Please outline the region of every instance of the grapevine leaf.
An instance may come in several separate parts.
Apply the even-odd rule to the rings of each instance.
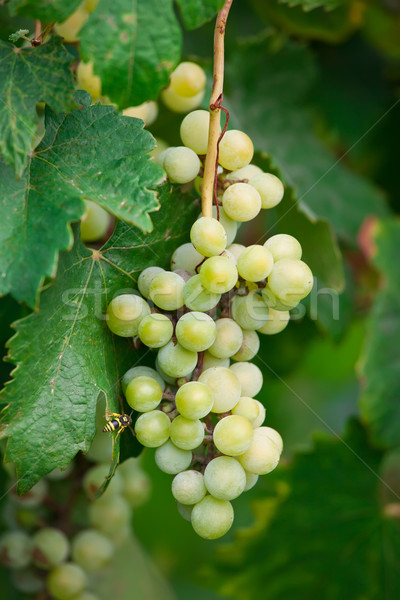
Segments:
[[[153,225],[147,212],[159,209],[156,193],[150,189],[159,181],[164,171],[151,161],[147,153],[154,147],[154,140],[149,132],[145,131],[141,120],[120,116],[112,106],[90,105],[90,97],[85,91],[76,95],[83,107],[68,114],[55,114],[47,110],[45,135],[30,161],[28,169],[23,179],[15,181],[8,167],[0,163],[0,213],[1,217],[0,234],[0,270],[1,274],[0,293],[11,292],[15,298],[34,306],[38,289],[44,276],[54,276],[57,264],[57,252],[71,245],[72,239],[69,223],[80,218],[84,210],[83,198],[96,202],[119,218],[134,224],[147,232]]]
[[[375,240],[377,251],[374,261],[377,267],[381,270],[383,277],[383,287],[376,297],[369,319],[367,339],[361,362],[361,371],[363,390],[360,403],[361,412],[364,419],[371,429],[375,441],[382,447],[390,447],[400,444],[400,407],[399,403],[400,391],[399,371],[400,367],[399,356],[400,321],[400,274],[397,255],[400,236],[400,221],[384,221],[377,225],[375,233]]]
[[[189,224],[194,220],[198,208],[184,196],[177,190],[172,193],[166,185],[160,192],[162,210],[155,216],[153,233],[143,234],[136,228],[120,222],[107,244],[99,251],[86,249],[78,240],[72,250],[61,254],[58,273],[52,286],[42,292],[40,310],[15,323],[16,334],[9,342],[10,359],[16,366],[13,380],[7,384],[0,398],[6,404],[3,435],[7,437],[6,460],[14,462],[17,470],[19,492],[24,493],[42,477],[56,467],[65,468],[79,450],[87,451],[95,432],[96,401],[100,391],[104,393],[111,412],[120,412],[118,385],[120,377],[134,362],[137,356],[126,340],[112,335],[106,326],[103,316],[107,303],[114,295],[132,290],[142,269],[154,264],[167,265],[173,249],[184,241]],[[132,435],[128,430],[121,435]]]
[[[11,44],[0,41],[0,150],[3,154],[6,162],[14,166],[17,177],[21,177],[28,160],[28,155],[32,149],[35,137],[38,120],[36,109],[36,103],[40,101],[45,102],[55,110],[60,111],[70,108],[73,104],[73,78],[69,66],[73,57],[67,52],[61,42],[60,38],[54,37],[47,43],[36,47],[18,48]]]
[[[232,56],[227,66],[226,89],[234,123],[250,135],[257,149],[267,151],[275,168],[279,171],[285,183],[292,188],[298,200],[298,207],[313,219],[324,219],[330,223],[337,234],[353,245],[358,229],[367,215],[384,215],[387,211],[382,194],[365,179],[349,170],[323,145],[314,132],[313,114],[306,104],[306,98],[315,77],[315,67],[307,50],[298,44],[288,43],[279,50],[274,52],[273,39],[268,42],[257,42],[242,46]]]
[[[224,3],[224,0],[177,0],[177,2],[180,7],[185,25],[187,29],[193,29],[198,27],[213,18],[222,7]]]
[[[307,12],[311,11],[317,8],[323,7],[325,10],[330,11],[346,3],[347,0],[282,0],[282,2],[287,3],[290,7],[294,7],[301,6],[304,11]]]
[[[81,0],[70,0],[67,2],[64,0],[9,0],[8,5],[11,14],[16,15],[22,15],[22,16],[40,20],[46,22],[62,22],[68,18],[78,7],[81,3]]]
[[[259,483],[257,494],[259,498],[255,504],[258,521],[254,528],[243,532],[233,547],[222,548],[216,570],[217,584],[222,592],[239,600],[257,600],[261,589],[266,590],[265,598],[272,600],[295,597],[301,599],[322,597],[327,600],[338,600],[346,597],[378,600],[382,598],[395,598],[400,581],[399,559],[400,541],[398,521],[385,517],[381,503],[379,474],[381,453],[368,445],[366,433],[356,420],[350,422],[343,439],[333,439],[321,434],[315,441],[315,449],[307,454],[298,454],[289,468],[277,470]]]

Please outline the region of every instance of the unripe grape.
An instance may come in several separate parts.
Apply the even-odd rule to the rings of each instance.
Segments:
[[[114,552],[114,547],[111,541],[102,534],[94,530],[89,529],[80,532],[72,539],[72,557],[75,563],[87,572],[94,572],[99,571],[105,567],[112,559]]]
[[[212,217],[202,217],[193,223],[190,233],[191,242],[197,251],[204,256],[208,257],[218,255],[224,250],[227,244],[227,237],[226,232],[222,224]]]
[[[21,569],[27,567],[31,561],[32,547],[31,540],[28,535],[21,531],[11,531],[4,534],[0,539],[0,562],[8,568],[11,569]]]
[[[193,371],[197,363],[197,353],[186,349],[178,343],[176,345],[171,341],[158,351],[157,359],[160,367],[168,376],[175,378],[184,377]]]
[[[184,314],[177,322],[175,331],[178,342],[185,348],[194,352],[200,352],[205,350],[213,344],[216,336],[216,325],[213,319],[209,315],[195,311]]]
[[[192,275],[196,275],[196,267],[203,261],[204,257],[195,249],[191,243],[185,243],[177,248],[172,255],[171,262],[171,270],[183,269],[188,272]]]
[[[156,306],[164,310],[176,310],[182,307],[184,303],[183,296],[183,289],[185,285],[184,279],[178,274],[171,272],[163,272],[155,276],[150,285],[149,292],[149,296]]]
[[[240,180],[249,180],[259,174],[263,173],[262,169],[257,166],[252,164],[249,164],[239,169],[235,170],[231,172],[226,175],[226,179],[231,182],[234,182]]]
[[[238,351],[243,341],[243,332],[236,322],[229,318],[222,318],[215,321],[216,329],[216,337],[214,342],[208,349],[209,353],[218,358],[229,358]]]
[[[110,467],[106,462],[105,464],[99,464],[89,469],[85,474],[83,478],[83,488],[89,499],[92,499],[103,484],[109,473]],[[122,491],[123,483],[118,471],[116,471],[107,488],[107,494],[118,494]]]
[[[198,381],[205,384],[210,388],[213,400],[213,405],[211,411],[215,413],[223,413],[231,410],[239,400],[241,393],[241,387],[238,379],[230,369],[222,367],[212,367],[202,372],[199,377]]]
[[[178,113],[186,113],[191,111],[199,107],[203,99],[204,95],[204,90],[193,96],[189,97],[185,97],[178,95],[170,85],[161,92],[161,98],[166,107],[172,111]]]
[[[170,434],[170,419],[166,414],[158,410],[154,410],[154,411],[143,413],[137,420],[135,424],[135,431],[138,441],[143,445],[147,447],[158,447],[165,443],[168,439]]]
[[[191,514],[193,509],[193,505],[185,505],[179,502],[177,502],[177,507],[180,514],[186,521],[191,522]]]
[[[232,244],[236,236],[237,231],[238,227],[238,223],[227,215],[222,207],[223,206],[219,206],[219,211],[217,211],[217,207],[213,205],[212,210],[214,219],[218,219],[217,218],[219,212],[219,221],[224,228],[226,233],[227,239],[227,245]]]
[[[246,475],[246,484],[244,490],[244,491],[248,491],[253,488],[256,484],[258,480],[259,476],[256,474],[245,471]]]
[[[206,489],[203,476],[200,472],[193,470],[187,470],[177,474],[172,482],[172,493],[175,499],[182,505],[192,505],[201,501],[206,494]]]
[[[219,163],[226,169],[232,171],[244,167],[249,164],[253,157],[254,151],[254,146],[249,136],[243,132],[238,130],[230,130],[225,133],[219,145]]]
[[[184,303],[190,310],[199,311],[206,311],[210,310],[216,306],[220,300],[222,294],[208,291],[202,285],[200,275],[195,275],[186,282],[183,292]]]
[[[113,540],[121,531],[125,531],[130,522],[131,516],[131,510],[125,499],[118,495],[110,495],[105,494],[100,498],[94,501],[90,504],[88,509],[89,519],[91,526]]]
[[[246,484],[246,474],[244,469],[236,459],[228,456],[222,456],[213,459],[208,464],[204,473],[204,482],[208,491],[212,496],[221,500],[231,500],[238,497],[244,491]]]
[[[302,248],[297,239],[290,235],[286,234],[277,234],[268,239],[264,244],[264,247],[268,249],[271,253],[275,262],[276,262],[284,258],[297,259],[301,259],[302,253]]]
[[[160,404],[162,397],[162,391],[161,387],[157,381],[151,377],[144,376],[140,376],[133,379],[127,386],[125,392],[126,400],[130,407],[139,412],[145,413],[154,410]]]
[[[244,417],[236,415],[230,415],[221,419],[214,428],[213,437],[214,443],[220,452],[229,456],[238,456],[244,453],[249,448],[253,438],[253,428],[250,422]]]
[[[283,197],[284,193],[284,188],[282,183],[275,175],[268,173],[262,173],[251,177],[249,183],[257,190],[260,195],[263,209],[267,209],[272,208],[278,204],[279,204]]]
[[[274,429],[270,427],[262,426],[264,427],[258,427],[257,431],[259,436],[260,435],[264,435],[272,440],[276,445],[280,454],[282,453],[283,447],[283,442],[282,438],[278,432]]]
[[[186,115],[181,124],[180,130],[180,134],[183,144],[191,149],[199,155],[204,155],[207,153],[210,117],[208,111],[202,110],[197,110]]]
[[[243,222],[249,221],[257,216],[261,209],[261,199],[259,194],[255,188],[246,183],[238,182],[228,187],[225,191],[222,198],[222,202],[225,213],[233,220]]]
[[[237,265],[238,271],[240,276],[247,281],[256,282],[263,280],[270,274],[273,268],[274,261],[271,252],[262,246],[260,245],[253,245],[246,248],[241,254],[238,259]]]
[[[64,41],[72,43],[79,41],[79,37],[78,33],[83,26],[87,20],[89,16],[88,12],[83,5],[80,5],[66,20],[61,23],[55,23],[54,28],[55,32],[60,36],[64,38]]]
[[[143,318],[140,323],[138,331],[139,337],[143,344],[151,348],[160,348],[169,342],[173,334],[173,326],[171,320],[166,315],[158,313],[153,313]]]
[[[184,450],[191,450],[198,447],[202,442],[204,438],[204,428],[202,422],[199,420],[195,420],[187,419],[180,415],[172,421],[170,432],[171,439],[175,446]]]
[[[69,554],[69,542],[67,536],[60,530],[53,528],[47,527],[36,532],[32,539],[32,560],[35,565],[43,569],[50,569],[64,562]]]
[[[85,62],[80,61],[76,71],[78,88],[87,91],[91,96],[93,102],[101,96],[101,81],[100,77],[94,74],[93,66],[93,62],[83,63]]]
[[[180,63],[170,75],[170,85],[177,95],[184,97],[191,97],[195,96],[204,90],[206,83],[206,76],[204,71],[200,66],[192,62],[186,61]]]
[[[86,208],[81,220],[80,233],[82,241],[87,242],[93,242],[102,239],[106,234],[111,222],[111,215],[99,205],[94,202],[85,199],[85,204]]]
[[[238,351],[231,358],[236,361],[249,361],[257,355],[260,345],[260,341],[257,333],[253,330],[242,330],[243,336],[243,340],[241,346]]]
[[[148,299],[150,296],[150,286],[155,276],[166,271],[160,267],[154,266],[153,267],[149,267],[143,270],[140,274],[138,280],[138,288],[143,297]]]
[[[247,451],[238,457],[240,462],[246,471],[259,475],[266,474],[272,471],[278,464],[280,456],[279,448],[278,447],[271,438],[255,429],[253,439],[250,446]]]
[[[163,139],[156,137],[155,136],[156,146],[149,152],[148,153],[152,160],[158,164],[158,160],[157,160],[161,153],[168,149],[168,144]],[[158,106],[157,109],[158,111]]]
[[[194,420],[203,418],[211,411],[213,404],[213,400],[211,392],[208,386],[201,382],[197,381],[191,381],[181,386],[178,390],[175,397],[176,408],[183,417]]]
[[[147,101],[139,105],[126,108],[122,111],[123,116],[131,117],[140,119],[144,121],[145,126],[151,125],[156,119],[158,115],[158,106],[156,102],[152,101]]]
[[[258,400],[248,397],[242,396],[239,401],[236,405],[232,410],[232,414],[237,415],[244,417],[249,420],[253,428],[258,428],[264,422],[266,413],[265,408]]]
[[[49,574],[47,578],[47,588],[49,593],[57,600],[73,600],[77,596],[83,592],[87,584],[87,579],[84,571],[77,565],[73,563],[65,563],[54,568]]]
[[[192,460],[192,452],[187,449],[179,448],[169,440],[167,442],[158,448],[155,453],[155,461],[158,467],[164,472],[170,474],[176,474],[188,468]]]
[[[266,306],[280,312],[286,312],[296,307],[301,299],[295,296],[288,299],[284,301],[277,297],[275,293],[271,290],[268,284],[261,290],[262,298]]]
[[[202,371],[204,371],[212,367],[223,367],[228,368],[230,364],[230,362],[229,358],[217,358],[212,355],[207,351],[206,351],[203,356],[203,364]]]
[[[227,245],[227,250],[235,257],[236,261],[240,258],[239,257],[244,250],[245,250],[245,245],[235,243],[228,246]]]
[[[33,595],[43,591],[45,587],[45,583],[38,573],[32,570],[28,569],[19,569],[12,572],[11,577],[14,587],[19,591],[25,594]]]
[[[233,522],[234,514],[231,503],[228,501],[218,500],[209,494],[193,507],[191,515],[191,523],[196,533],[201,537],[208,539],[216,539],[222,537],[230,528]]]
[[[171,146],[169,146],[163,150],[158,154],[156,159],[156,163],[164,169],[164,162],[167,155],[170,149],[174,147]]]
[[[263,378],[261,370],[255,364],[248,362],[236,362],[230,366],[230,370],[235,374],[241,384],[242,396],[253,397],[261,390],[263,383]]]
[[[126,372],[123,376],[121,381],[121,385],[123,393],[125,394],[126,388],[130,381],[136,377],[142,376],[146,376],[151,377],[157,381],[160,385],[164,392],[165,386],[165,382],[155,369],[144,365],[140,366],[133,367]]]
[[[123,479],[123,497],[129,504],[132,508],[136,508],[144,504],[150,497],[152,487],[150,478],[148,475],[140,466],[137,459],[133,458],[129,458],[119,465],[118,470]]]
[[[163,167],[166,172],[168,177],[171,182],[182,184],[187,183],[194,180],[200,169],[200,161],[196,153],[192,150],[184,146],[174,147],[169,149],[164,158]]]
[[[10,496],[15,504],[22,507],[27,508],[34,508],[40,505],[45,497],[48,491],[48,482],[44,479],[40,479],[25,495],[18,495],[16,489],[16,485],[12,485],[10,492]]]
[[[270,307],[266,323],[262,327],[258,329],[259,333],[269,335],[273,335],[279,333],[285,329],[289,322],[290,318],[290,313],[287,311],[278,311]]]
[[[274,267],[268,279],[268,285],[272,292],[282,301],[291,303],[296,300],[298,301],[307,296],[310,292],[313,286],[313,276],[309,267],[302,260],[286,259],[281,259],[274,264]]]
[[[268,308],[260,295],[253,291],[245,296],[234,296],[231,305],[231,310],[233,318],[238,324],[242,328],[246,330],[256,330],[261,328],[267,321],[269,309]]]
[[[147,302],[141,296],[130,294],[124,294],[114,298],[107,307],[106,322],[110,330],[115,334],[124,337],[131,337],[137,335],[140,322],[146,315],[150,314],[150,308]]]
[[[173,386],[176,387],[177,383],[177,377],[173,377],[166,374],[161,368],[158,361],[158,359],[156,356],[155,364],[156,370],[165,383]],[[191,373],[187,374],[189,375],[183,376],[187,378],[188,378],[188,381],[191,377]]]
[[[215,256],[207,259],[202,265],[199,273],[202,286],[208,291],[221,294],[230,291],[236,284],[238,277],[237,269],[234,263],[226,256]]]

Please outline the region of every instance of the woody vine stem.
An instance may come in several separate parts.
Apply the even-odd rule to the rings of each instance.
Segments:
[[[217,173],[218,145],[220,138],[220,115],[223,92],[224,70],[224,43],[226,23],[233,0],[227,0],[219,13],[216,22],[214,34],[214,53],[213,86],[210,101],[209,109],[210,113],[210,123],[207,153],[205,163],[202,193],[202,215],[205,217],[212,217],[212,208],[214,189]]]

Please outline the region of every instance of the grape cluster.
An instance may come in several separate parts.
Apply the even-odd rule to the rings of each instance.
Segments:
[[[132,510],[146,501],[151,491],[149,477],[141,467],[138,459],[131,458],[119,466],[110,484],[103,495],[98,500],[91,500],[108,475],[111,453],[111,439],[100,432],[105,420],[99,415],[99,430],[86,457],[80,456],[64,471],[56,470],[40,481],[24,496],[18,496],[15,492],[15,482],[11,479],[9,487],[11,491],[4,506],[3,517],[9,529],[0,539],[0,562],[11,570],[14,587],[21,593],[35,596],[46,591],[57,600],[97,600],[97,595],[89,590],[96,574],[112,561],[116,548],[124,544],[130,535]]]
[[[313,276],[308,266],[301,260],[302,247],[294,237],[283,234],[271,236],[265,243],[245,247],[234,242],[238,225],[257,216],[260,210],[275,207],[283,198],[283,185],[278,178],[249,163],[253,156],[253,144],[245,133],[234,129],[226,133],[220,144],[218,185],[222,207],[213,206],[214,217],[199,217],[190,230],[190,242],[178,247],[172,255],[170,272],[156,266],[143,270],[138,279],[139,294],[121,294],[108,304],[106,318],[109,329],[119,336],[135,338],[156,352],[155,367],[132,367],[123,378],[122,387],[128,405],[139,414],[134,426],[137,438],[144,446],[155,448],[155,460],[161,470],[174,476],[171,490],[182,516],[190,520],[195,531],[204,538],[215,539],[225,534],[233,524],[232,500],[255,485],[259,475],[267,474],[277,466],[282,450],[282,439],[278,432],[264,424],[265,408],[255,397],[262,388],[262,371],[251,361],[258,352],[260,342],[258,334],[277,334],[287,326],[291,310],[311,291]],[[196,187],[201,188],[201,161],[207,149],[209,118],[207,111],[197,110],[183,118],[181,129],[182,147],[168,149],[157,158],[172,182],[187,183],[197,178]]]

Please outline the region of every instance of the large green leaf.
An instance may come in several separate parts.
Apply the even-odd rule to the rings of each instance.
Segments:
[[[16,14],[35,19],[47,22],[62,22],[68,18],[78,7],[83,0],[9,0],[8,4],[11,14]]]
[[[36,47],[18,48],[12,44],[0,41],[0,150],[4,156],[6,162],[14,166],[17,177],[21,177],[34,142],[38,120],[36,109],[36,103],[40,101],[45,102],[55,110],[59,111],[69,109],[73,104],[73,77],[69,67],[72,57],[65,49],[61,42],[60,38],[54,37],[47,43]]]
[[[400,221],[384,221],[376,226],[375,237],[377,251],[374,261],[377,267],[381,270],[383,278],[382,287],[375,300],[369,320],[366,343],[361,361],[361,379],[363,390],[360,402],[361,414],[371,429],[375,441],[382,447],[400,446],[400,381],[399,377],[400,367],[399,341],[400,337],[400,272],[398,258],[398,249],[400,237]]]
[[[288,4],[291,7],[301,6],[303,10],[307,12],[321,7],[328,11],[332,10],[343,4],[347,2],[347,0],[282,0],[283,2]]]
[[[39,311],[15,323],[16,334],[9,342],[10,359],[17,365],[13,380],[7,384],[0,399],[8,405],[4,415],[5,427],[3,433],[8,438],[6,460],[16,463],[20,492],[25,492],[41,477],[57,466],[65,467],[79,450],[87,451],[95,432],[96,401],[100,391],[104,392],[111,411],[119,411],[118,391],[119,380],[124,371],[131,366],[137,356],[125,339],[111,335],[103,318],[106,305],[115,294],[129,291],[135,287],[138,272],[154,264],[166,266],[174,248],[183,241],[189,226],[198,210],[190,201],[185,208],[185,198],[178,191],[172,194],[167,185],[161,195],[162,210],[155,216],[153,233],[144,235],[136,228],[120,223],[109,242],[99,251],[85,249],[78,240],[72,251],[62,253],[57,276],[52,286],[42,293]]]
[[[176,0],[180,7],[185,26],[189,29],[193,29],[200,26],[207,21],[213,18],[223,5],[225,0]]]
[[[158,209],[157,193],[150,189],[159,181],[163,173],[160,167],[154,164],[147,154],[154,146],[154,140],[148,131],[143,130],[143,121],[119,115],[112,106],[90,105],[90,95],[81,92],[77,95],[83,107],[68,114],[57,114],[47,111],[45,136],[30,160],[28,168],[23,179],[15,182],[10,168],[0,163],[0,271],[3,275],[0,282],[0,294],[11,292],[15,298],[34,306],[38,289],[44,276],[54,276],[57,264],[58,251],[70,247],[72,239],[69,223],[80,218],[84,210],[83,198],[94,201],[119,218],[136,225],[146,232],[153,227],[148,212]]]
[[[334,439],[320,435],[315,441],[313,452],[297,455],[290,467],[282,468],[260,480],[255,506],[258,520],[253,529],[247,530],[237,537],[236,544],[221,549],[215,570],[217,588],[238,600],[258,600],[262,589],[264,600],[280,600],[284,598],[338,600],[349,598],[360,600],[394,600],[400,584],[400,531],[398,521],[385,517],[381,503],[379,474],[381,454],[368,445],[365,433],[357,421],[352,421],[343,439]]]

